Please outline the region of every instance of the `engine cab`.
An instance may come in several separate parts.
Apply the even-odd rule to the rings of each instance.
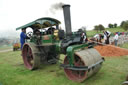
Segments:
[[[65,35],[64,30],[59,29],[59,25],[61,22],[53,18],[48,17],[44,18],[41,18],[27,24],[18,28],[15,29],[18,30],[24,28],[32,28],[33,31],[28,32],[27,35],[27,37],[28,35],[30,39],[28,40],[27,38],[27,41],[34,43],[37,45],[52,45],[58,41],[64,39]]]

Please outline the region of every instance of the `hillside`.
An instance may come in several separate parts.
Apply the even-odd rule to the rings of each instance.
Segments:
[[[123,28],[119,27],[115,28],[108,28],[104,29],[107,30],[113,33],[118,32],[125,32],[125,30]],[[102,32],[98,31],[98,32],[94,30],[90,30],[92,31],[87,31],[87,36],[90,37],[91,37],[98,33],[104,33],[101,31]]]

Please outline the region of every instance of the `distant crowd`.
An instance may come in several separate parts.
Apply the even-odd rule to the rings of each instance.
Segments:
[[[108,31],[103,31],[103,34],[98,34],[94,35],[94,37],[89,40],[91,40],[95,41],[99,43],[108,44],[114,44],[116,47],[118,45],[119,37],[123,38],[124,36],[122,35],[128,35],[128,32],[119,32],[111,33],[111,32],[107,30]],[[110,42],[110,38],[111,36],[111,40]]]

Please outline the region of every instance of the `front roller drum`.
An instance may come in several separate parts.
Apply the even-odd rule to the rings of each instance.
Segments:
[[[29,44],[27,43],[25,44],[24,45],[22,51],[22,56],[24,63],[25,67],[30,70],[33,70],[38,68],[40,64],[40,55],[39,57],[36,53],[35,55],[35,51],[39,51],[38,50],[33,44]]]
[[[69,79],[77,82],[81,82],[85,80],[87,78],[86,75],[86,71],[82,70],[77,70],[65,69],[64,67],[64,71],[66,75]],[[74,63],[74,65],[77,66],[86,66],[84,62],[82,61],[80,57],[76,56],[75,56],[74,60],[75,58]],[[67,64],[69,64],[68,58],[66,57],[65,57],[64,62],[65,66]]]
[[[78,70],[74,69],[76,70],[64,68],[64,71],[67,77],[71,80],[78,82],[82,82],[86,79],[92,75],[96,73],[100,70],[103,60],[101,56],[96,50],[92,48],[93,49],[89,49],[78,51],[80,52],[75,52],[74,57],[74,67],[88,67],[88,69],[86,70],[80,70],[80,69]],[[64,65],[69,65],[69,62],[68,57],[65,57],[64,61]]]

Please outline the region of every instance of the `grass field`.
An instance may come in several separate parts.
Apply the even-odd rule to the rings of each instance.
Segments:
[[[95,75],[86,80],[82,83],[80,83],[74,82],[68,79],[65,75],[63,69],[59,67],[59,64],[53,65],[44,65],[39,69],[34,71],[30,71],[25,68],[22,60],[21,53],[20,51],[17,51],[13,52],[8,52],[0,53],[0,85],[121,85],[122,82],[126,80],[125,79],[128,74],[128,56],[117,57],[111,58],[113,57],[109,57],[105,58],[105,62],[104,62],[102,67],[100,71]],[[118,32],[116,31],[124,32],[124,30],[119,28],[111,28],[105,30],[107,30],[114,32]],[[88,36],[92,36],[98,32],[95,31],[89,31],[87,32]],[[127,48],[128,50],[128,43],[120,46],[123,48]],[[3,47],[1,47],[0,50],[8,49],[8,46],[7,48]],[[62,55],[61,57],[63,57]]]
[[[108,28],[104,29],[107,30],[113,33],[118,32],[124,32],[126,31],[122,28],[118,27],[116,28]],[[99,32],[101,31],[96,32],[98,31],[92,30],[91,31],[87,31],[88,38],[89,37],[91,37],[98,33],[103,33],[103,31]]]
[[[0,51],[3,50],[9,49],[13,49],[13,47],[9,45],[10,46],[4,45],[6,46],[0,46]]]
[[[24,67],[22,59],[20,55],[22,53],[19,51],[14,52],[0,53],[0,85],[2,84],[3,85],[121,85],[121,83],[125,80],[126,76],[128,73],[128,56],[117,57],[115,58],[110,57],[108,58],[104,58],[106,59],[101,69],[97,74],[86,80],[82,83],[73,82],[73,81],[67,79],[67,78],[64,73],[63,69],[59,67],[59,64],[53,65],[45,65],[43,66],[39,69],[34,71],[30,71],[28,70]],[[125,44],[120,47],[127,48],[128,48],[128,44]]]

